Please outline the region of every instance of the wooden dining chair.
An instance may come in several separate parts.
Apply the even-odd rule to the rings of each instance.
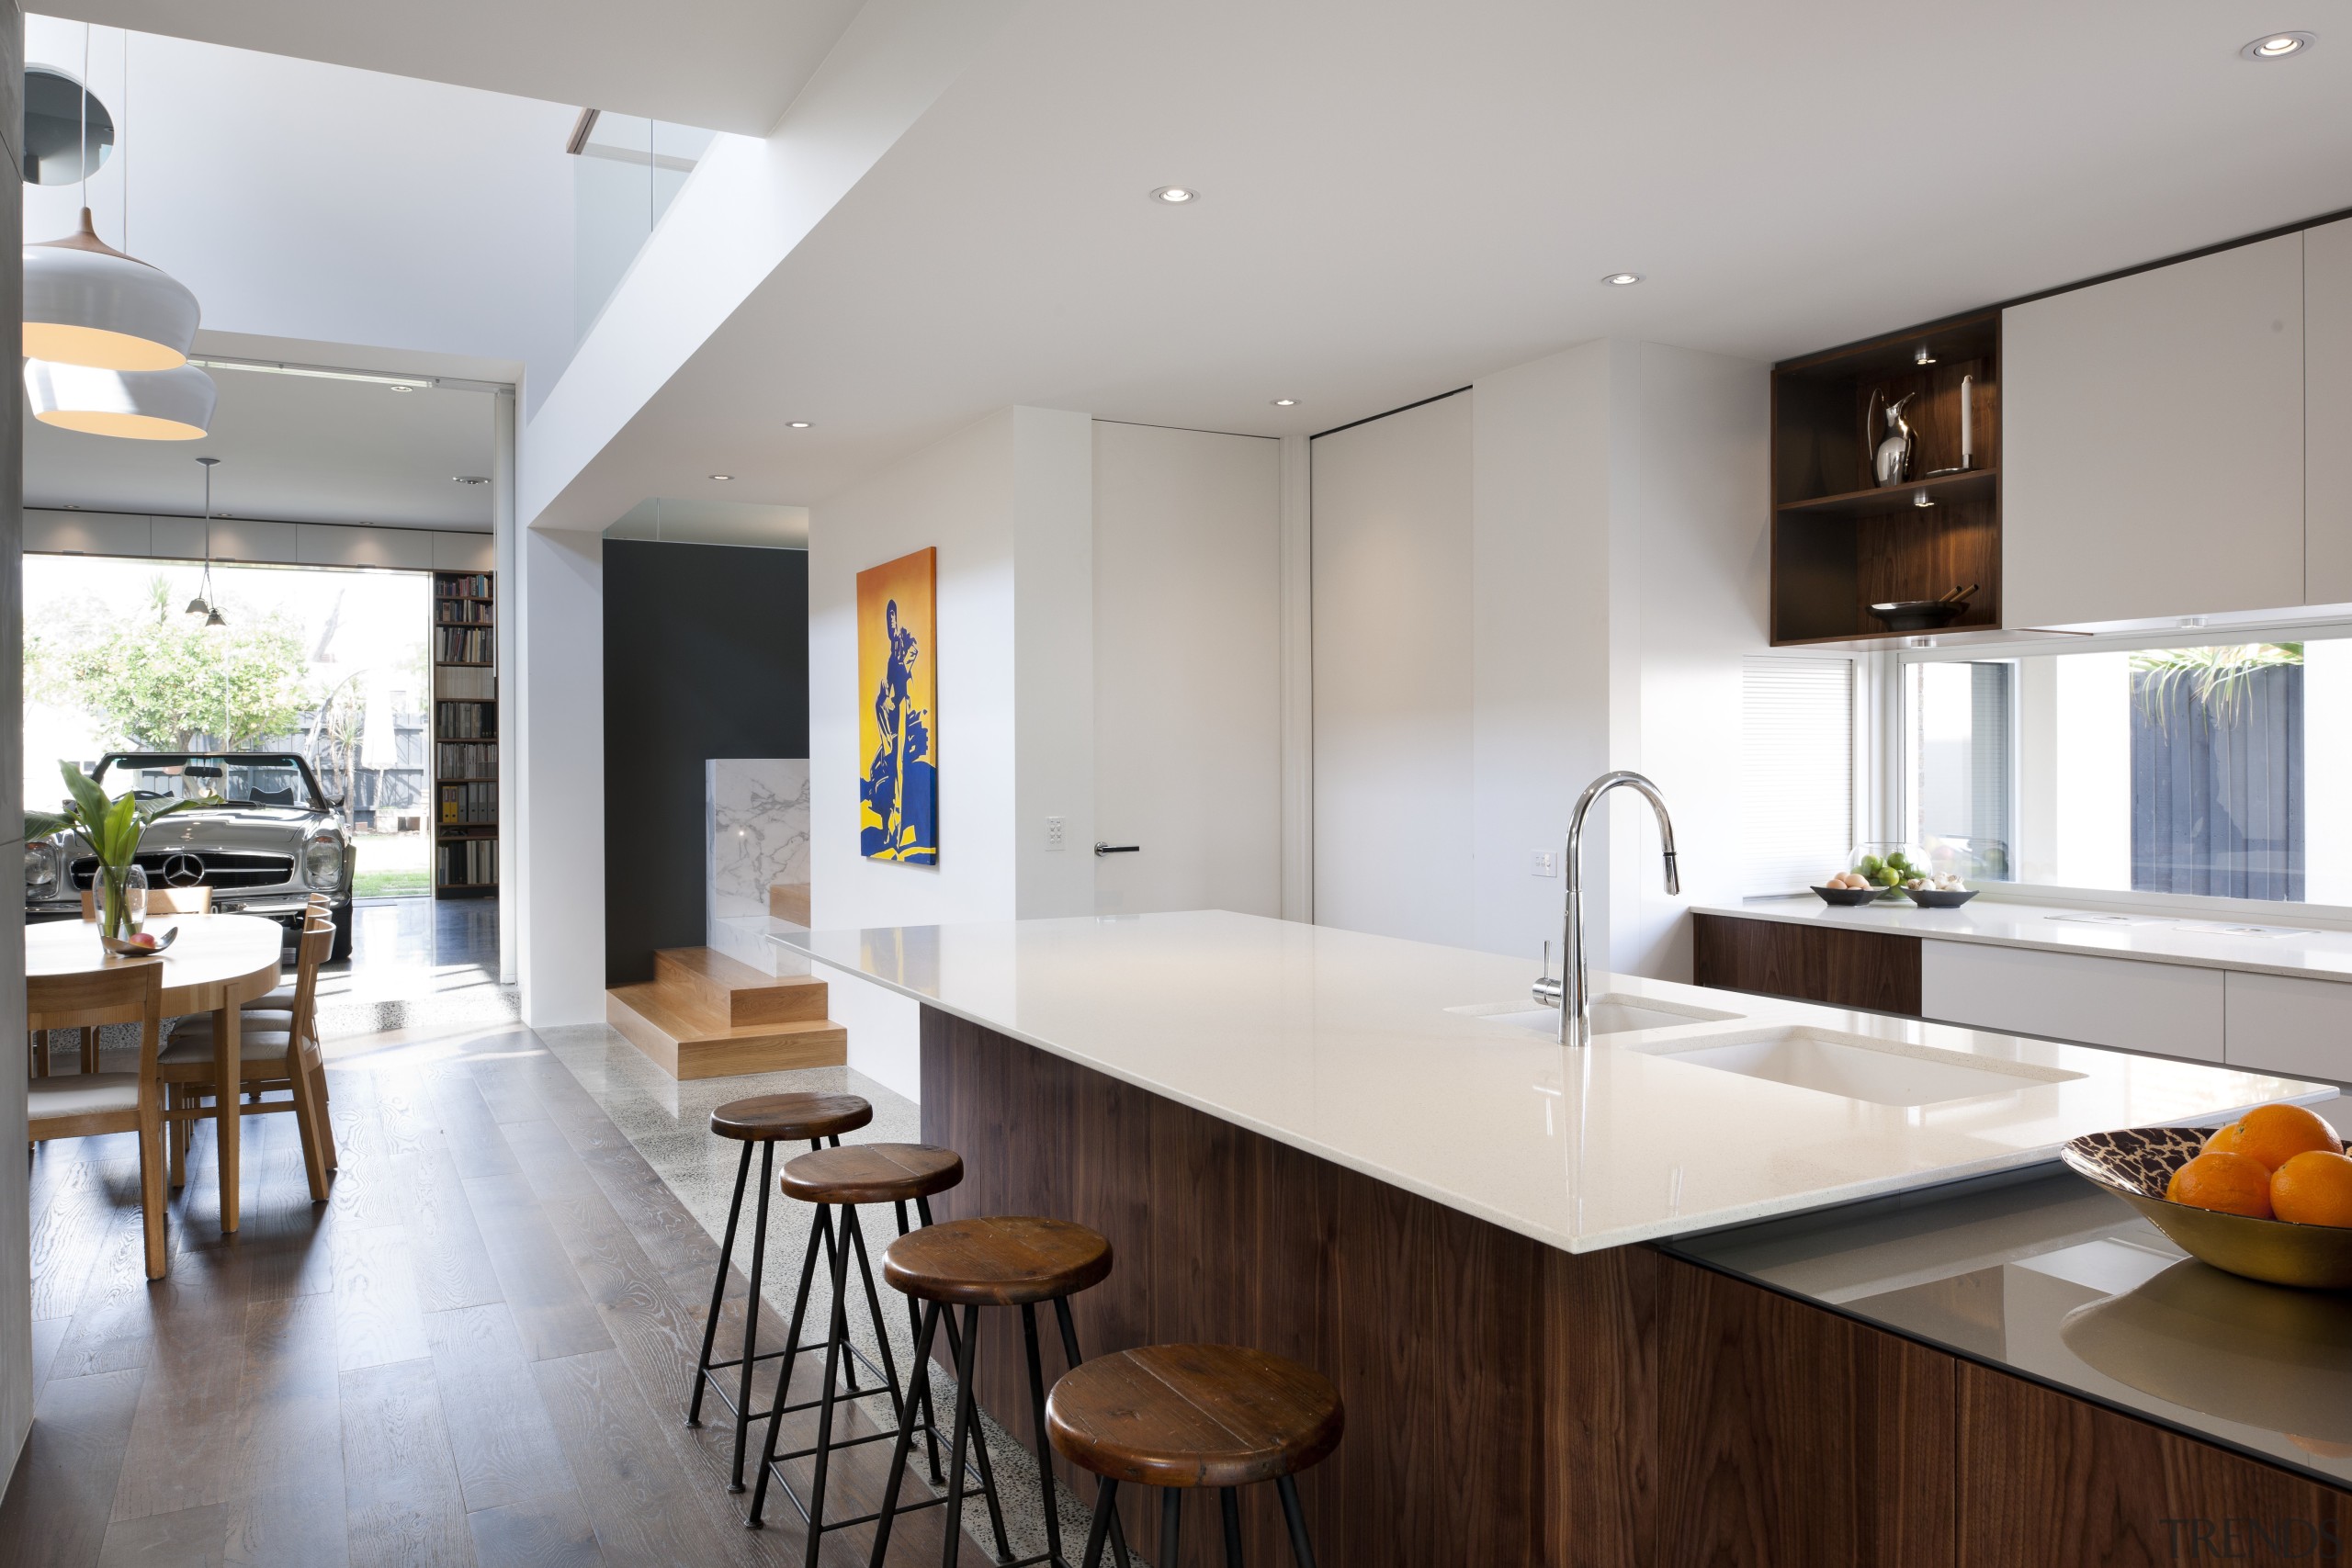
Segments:
[[[211,912],[212,889],[209,886],[148,888],[146,908],[148,915],[204,915]],[[96,1073],[99,1069],[100,1041],[96,1031],[84,1029],[78,1036],[82,1073]],[[83,919],[87,922],[97,919],[96,887],[83,889],[81,896]],[[44,1036],[35,1045],[35,1077],[46,1077],[50,1068]]]
[[[337,1164],[323,1094],[323,1060],[316,1036],[315,1004],[318,971],[334,942],[333,920],[314,918],[307,923],[300,943],[293,1008],[278,1028],[270,1015],[241,1016],[239,1082],[225,1090],[254,1097],[242,1109],[244,1115],[290,1111],[296,1116],[313,1202],[326,1201],[329,1175]],[[178,1028],[160,1057],[159,1074],[167,1096],[163,1116],[171,1129],[168,1178],[175,1188],[184,1184],[186,1153],[194,1124],[215,1114],[203,1101],[224,1090],[216,1080],[213,1016],[193,1016]],[[269,1098],[279,1089],[288,1091],[285,1100]]]
[[[28,1024],[34,1032],[55,1028],[96,1029],[111,1023],[136,1022],[141,1025],[138,1069],[130,1073],[86,1073],[36,1080],[28,1092],[28,1135],[32,1143],[125,1132],[137,1134],[147,1278],[163,1278],[169,1265],[165,1242],[164,1156],[159,1069],[163,965],[159,960],[134,959],[114,962],[100,969],[54,976],[27,977]]]

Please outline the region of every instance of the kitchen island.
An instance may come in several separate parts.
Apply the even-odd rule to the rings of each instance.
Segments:
[[[2261,1100],[2333,1097],[2309,1083],[1624,977],[1598,982],[1597,1043],[1571,1053],[1539,1030],[1523,961],[1229,914],[1191,914],[812,933],[791,940],[814,958],[922,1001],[923,1135],[963,1153],[969,1175],[944,1212],[1055,1213],[1101,1229],[1118,1249],[1112,1278],[1075,1303],[1090,1349],[1193,1338],[1250,1342],[1326,1371],[1350,1405],[1349,1438],[1303,1489],[1327,1562],[2043,1562],[2002,1532],[2033,1490],[2109,1486],[2117,1477],[2025,1460],[2050,1415],[2031,1403],[1971,1398],[1960,1355],[1705,1259],[1641,1244],[2038,1166],[2075,1134],[2119,1125],[2215,1121]],[[2215,1448],[2214,1465],[2164,1468],[2154,1483],[2223,1490],[2162,1500],[2185,1517],[2269,1483],[2304,1487],[2292,1507],[2334,1507],[2333,1490]],[[1026,1438],[1016,1348],[999,1325],[978,1388],[984,1404]],[[1252,1555],[1276,1560],[1272,1511],[1251,1499]],[[2161,1514],[2115,1528],[2162,1543]]]

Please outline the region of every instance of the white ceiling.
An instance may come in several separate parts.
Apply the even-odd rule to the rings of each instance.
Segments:
[[[1036,0],[581,476],[563,509],[613,516],[645,494],[701,495],[714,468],[736,474],[735,497],[815,502],[908,449],[1009,401],[1076,409],[1108,418],[1268,434],[1329,428],[1591,337],[1618,334],[1770,360],[2352,205],[2352,0],[1988,0],[1956,9],[1827,0],[1693,0],[1608,8],[1536,0],[1198,0],[1181,7],[1096,0]],[[2257,66],[2238,47],[2281,26],[2321,36],[2305,57]],[[1155,205],[1146,193],[1179,182],[1204,193],[1189,208]],[[1645,275],[1632,289],[1597,283],[1622,267]]]
[[[322,4],[317,0],[234,0],[194,6],[184,0],[41,0],[40,12],[77,20],[667,120],[683,125],[764,135],[822,60],[857,9],[859,0],[663,0],[660,6],[627,0],[412,0],[397,5]]]
[[[453,475],[489,476],[492,460],[494,412],[490,392],[440,388],[400,393],[375,384],[220,369],[211,372],[220,396],[209,437],[192,442],[132,441],[60,431],[25,417],[25,504],[32,507],[193,514],[202,511],[203,481],[197,456],[219,457],[212,487],[215,512],[236,517],[485,531],[492,525],[491,487],[455,484]],[[497,367],[440,355],[397,355],[205,333],[197,353],[424,376],[496,378]]]

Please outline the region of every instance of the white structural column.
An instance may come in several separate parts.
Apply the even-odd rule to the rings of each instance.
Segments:
[[[518,647],[515,491],[518,430],[516,389],[497,392],[493,400],[492,522],[496,598],[500,600],[493,631],[502,710],[506,720],[514,718]],[[515,738],[509,735],[502,747],[504,761],[497,784],[499,823],[499,945],[501,983],[514,984],[518,974],[519,899],[511,894],[519,885],[518,833],[515,761],[521,749]]]
[[[13,1151],[26,1136],[26,1097],[20,1089],[0,1098],[0,1475],[12,1472],[31,1421],[33,1372],[30,1325],[28,1166],[13,1159]],[[21,615],[22,446],[19,383],[12,378],[0,398],[0,833],[21,848],[23,755]],[[21,168],[23,19],[14,0],[0,0],[0,142],[11,168]],[[0,922],[0,1017],[24,1017],[22,903],[11,899]],[[21,202],[10,201],[0,235],[0,320],[21,320]]]
[[[514,761],[513,813],[502,829],[514,846],[514,879],[506,894],[516,902],[517,970],[525,1021],[537,1028],[602,1021],[605,985],[602,540],[597,535],[526,528],[517,536],[514,604],[516,662],[511,681],[516,708],[508,751]]]
[[[1282,917],[1297,922],[1313,920],[1313,586],[1310,436],[1294,435],[1281,439],[1280,554],[1281,863]]]

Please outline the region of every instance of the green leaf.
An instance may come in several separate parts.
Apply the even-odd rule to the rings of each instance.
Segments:
[[[143,805],[140,807],[142,825],[179,812],[193,810],[220,808],[227,804],[220,795],[208,795],[181,799],[156,808]]]
[[[94,826],[104,818],[109,808],[109,802],[102,789],[72,761],[60,760],[60,771],[84,825]]]
[[[29,844],[50,839],[76,826],[74,818],[59,814],[27,811],[25,815],[25,841]]]
[[[142,835],[144,824],[140,819],[135,798],[126,792],[106,814],[100,828],[102,841],[99,847],[99,858],[109,865],[124,865],[130,862]]]

